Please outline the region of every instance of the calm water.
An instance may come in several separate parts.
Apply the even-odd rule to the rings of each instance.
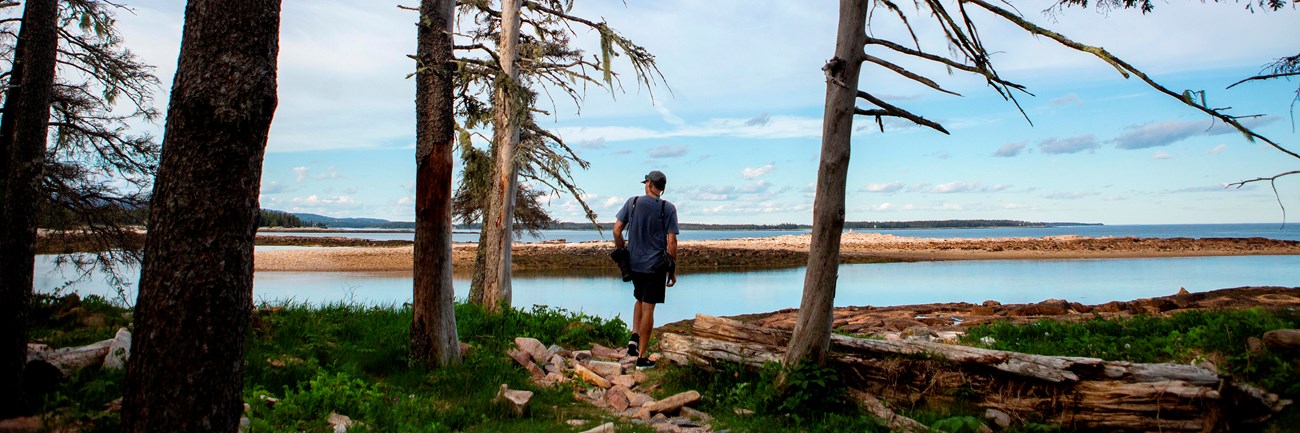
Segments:
[[[1119,225],[1031,228],[943,229],[853,230],[862,233],[878,233],[909,237],[944,238],[1033,237],[1072,235],[1095,237],[1111,236],[1116,237],[1172,238],[1257,237],[1300,241],[1300,224],[1264,224],[1194,224],[1172,225]],[[739,238],[768,237],[795,234],[806,234],[809,230],[684,230],[680,236],[680,240],[709,240]],[[373,232],[345,231],[341,232],[264,232],[260,234],[276,236],[334,236],[378,240],[413,240],[414,234],[409,231],[385,231]],[[526,235],[519,241],[530,242],[561,239],[571,242],[580,242],[613,239],[609,231],[601,232],[582,230],[548,230],[535,237]],[[457,231],[453,236],[455,242],[477,242],[478,232]]]
[[[940,302],[978,302],[991,299],[1006,303],[1034,302],[1055,298],[1092,304],[1174,294],[1182,287],[1193,292],[1244,286],[1300,286],[1300,256],[1244,256],[1236,257],[1020,261],[962,261],[842,265],[836,299],[836,306],[882,306]],[[669,288],[667,303],[656,309],[656,324],[691,318],[694,314],[729,315],[765,312],[799,307],[804,269],[741,272],[682,275],[677,287]],[[258,272],[254,279],[254,299],[273,303],[289,301],[319,304],[344,301],[372,305],[397,305],[411,300],[412,280],[410,272],[360,273],[338,272]],[[620,317],[629,322],[632,308],[631,285],[616,278],[610,274],[516,274],[513,280],[515,306],[549,305],[609,318]],[[36,268],[36,290],[49,292],[74,276],[54,269],[51,256],[39,256]],[[84,294],[116,295],[99,277],[66,288]],[[455,279],[457,298],[465,297],[469,282],[464,278]],[[127,299],[134,300],[134,286],[127,288]]]

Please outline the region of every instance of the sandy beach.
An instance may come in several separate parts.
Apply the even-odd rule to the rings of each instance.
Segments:
[[[841,241],[842,263],[866,263],[953,260],[1011,260],[1265,255],[1300,255],[1300,242],[1255,238],[1159,239],[1155,238],[1062,236],[1035,238],[990,238],[980,239],[916,238],[874,233],[846,233]],[[331,247],[300,250],[258,251],[254,265],[258,271],[399,271],[412,269],[413,246],[408,241],[369,241],[339,238],[258,236],[258,245],[293,245]],[[713,269],[798,267],[806,264],[811,235],[792,235],[766,238],[696,241],[684,241],[679,244],[679,267],[684,271],[706,271]],[[578,268],[604,269],[613,266],[607,254],[614,248],[611,241],[573,243],[520,243],[513,246],[512,263],[515,270],[571,269]],[[476,243],[454,244],[454,269],[464,272],[472,267]]]

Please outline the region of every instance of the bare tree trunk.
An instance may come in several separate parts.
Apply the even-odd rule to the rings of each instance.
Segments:
[[[868,0],[841,0],[835,55],[823,69],[826,75],[827,87],[822,136],[822,146],[814,207],[813,226],[809,257],[804,283],[804,291],[794,333],[783,361],[785,366],[793,366],[804,360],[824,365],[830,339],[834,299],[838,274],[840,243],[845,216],[845,193],[851,146],[852,123],[863,51]]]
[[[20,35],[21,59],[16,59],[14,69],[21,72],[21,76],[13,75],[11,80],[19,85],[8,93],[3,121],[12,128],[12,139],[5,148],[8,152],[0,158],[8,160],[4,178],[2,220],[0,224],[0,309],[0,387],[0,415],[12,415],[22,409],[21,380],[23,367],[26,361],[26,348],[29,329],[28,319],[33,281],[36,231],[48,134],[48,127],[56,61],[58,0],[33,0],[26,3]]]
[[[454,310],[454,292],[452,274],[452,240],[451,203],[454,137],[452,81],[453,77],[452,59],[455,0],[422,0],[418,36],[418,57],[416,106],[417,116],[417,179],[416,226],[414,255],[413,319],[410,332],[410,357],[430,368],[435,368],[461,362]]]
[[[243,365],[252,298],[253,244],[259,213],[258,199],[262,165],[269,128],[277,103],[276,89],[280,2],[276,0],[248,0],[242,1],[190,0],[188,6],[177,71],[172,89],[160,166],[154,190],[135,316],[135,334],[127,371],[122,417],[123,432],[203,431],[228,433],[236,431],[242,410]]]
[[[502,5],[502,21],[498,54],[503,76],[498,78],[495,99],[494,138],[497,146],[495,177],[481,235],[485,238],[480,247],[486,248],[484,265],[483,304],[488,311],[498,311],[501,305],[510,306],[512,297],[511,280],[511,258],[512,226],[517,184],[517,170],[515,162],[520,133],[520,120],[526,109],[520,101],[518,74],[515,64],[518,54],[521,0],[503,0]]]

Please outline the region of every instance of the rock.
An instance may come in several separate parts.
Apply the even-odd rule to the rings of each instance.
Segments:
[[[884,326],[888,329],[896,331],[902,331],[914,327],[926,327],[923,323],[912,319],[898,318],[893,318],[884,321]]]
[[[910,327],[902,331],[901,338],[917,340],[930,341],[934,339],[936,335],[929,327],[923,326],[918,326],[914,327]]]
[[[643,407],[650,403],[653,403],[655,400],[650,396],[646,394],[637,392],[627,392],[630,407]]]
[[[535,364],[527,352],[515,349],[511,349],[508,353],[508,355],[528,371],[534,380],[540,379],[545,377],[545,373]]]
[[[521,350],[530,355],[535,362],[544,363],[549,358],[546,347],[538,340],[534,338],[522,337],[517,337],[515,340],[516,346]]]
[[[588,422],[587,420],[581,419],[571,419],[566,421],[566,424],[570,426],[577,427],[583,426],[587,424]]]
[[[649,410],[653,413],[676,412],[682,407],[699,401],[700,395],[697,391],[691,390],[674,395],[656,402],[649,406]]]
[[[994,300],[986,300],[981,304],[983,307],[994,308],[1000,307],[1003,305],[999,302]]]
[[[561,384],[566,383],[568,379],[562,374],[557,372],[558,373],[548,373],[539,383],[545,386],[550,386],[556,384]]]
[[[626,357],[626,349],[619,349],[619,350],[608,348],[598,344],[594,344],[591,350],[591,355],[598,358],[619,359]]]
[[[619,376],[623,374],[623,365],[617,362],[597,361],[589,361],[585,364],[589,369],[606,378],[611,378]]]
[[[616,386],[622,386],[629,389],[635,387],[637,382],[632,375],[619,375],[608,379],[610,380],[610,382]]]
[[[592,356],[591,352],[586,350],[582,350],[584,351],[579,351],[573,352],[573,358],[578,361],[583,361],[591,358]]]
[[[622,412],[626,410],[630,407],[630,403],[626,394],[626,390],[621,387],[615,386],[606,393],[606,399],[612,409],[618,412]]]
[[[1000,428],[1004,429],[1010,426],[1011,422],[1010,415],[999,410],[990,408],[985,410],[984,418],[991,421]]]
[[[607,379],[585,367],[581,364],[577,364],[575,363],[573,367],[583,381],[602,388],[608,388],[613,385]]]
[[[1106,303],[1099,306],[1094,309],[1096,312],[1111,313],[1117,313],[1127,311],[1128,307],[1127,303],[1116,301],[1112,301]]]
[[[710,422],[714,419],[711,416],[704,412],[688,407],[684,407],[680,410],[682,415],[694,420],[706,423]]]
[[[109,348],[109,352],[104,359],[103,364],[103,368],[116,369],[124,369],[126,362],[129,358],[129,353],[131,345],[131,334],[127,328],[119,328]]]
[[[1263,336],[1263,344],[1271,351],[1283,355],[1294,357],[1300,354],[1300,330],[1294,329],[1280,329],[1266,332]]]
[[[558,345],[553,345],[547,348],[548,359],[552,357],[557,355],[562,357],[566,357],[570,355],[569,351]]]
[[[1181,286],[1179,290],[1176,294],[1176,296],[1179,296],[1188,295],[1191,293]]]
[[[506,384],[502,384],[497,395],[493,400],[494,403],[507,406],[515,417],[522,417],[527,413],[530,401],[533,395],[532,391],[518,390],[510,390]]]
[[[587,430],[580,433],[611,433],[615,432],[615,426],[613,422],[603,424],[592,429]]]
[[[992,307],[979,306],[970,308],[970,315],[988,316],[996,314],[996,310]]]
[[[1026,316],[1049,316],[1062,315],[1066,314],[1066,309],[1061,306],[1053,304],[1030,304],[1014,308],[1007,312],[1006,315],[1019,317]]]
[[[327,420],[327,422],[332,426],[334,433],[346,433],[355,423],[350,417],[333,412],[331,412]]]
[[[1253,336],[1247,338],[1246,344],[1246,348],[1247,352],[1252,353],[1257,353],[1261,352],[1264,346],[1262,342],[1259,338]]]

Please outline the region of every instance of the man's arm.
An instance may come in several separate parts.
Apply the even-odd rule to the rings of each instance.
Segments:
[[[675,261],[677,258],[677,234],[669,232],[667,236],[668,243],[667,244],[667,252]],[[677,280],[675,269],[667,273],[666,287],[673,287]]]
[[[625,247],[625,242],[622,233],[626,224],[622,221],[616,220],[614,224],[613,234],[614,238],[614,245],[616,249],[623,248]],[[674,252],[675,250],[675,238],[671,238],[674,239],[671,244]]]

